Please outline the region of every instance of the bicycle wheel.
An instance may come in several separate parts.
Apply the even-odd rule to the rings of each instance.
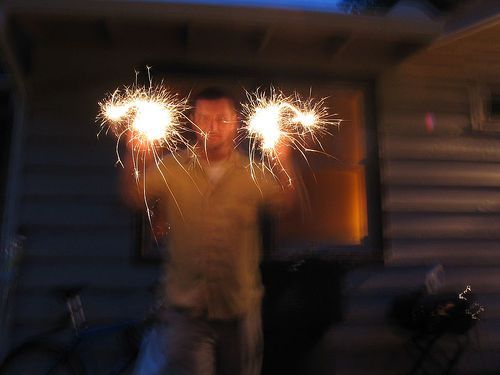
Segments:
[[[64,354],[64,349],[56,345],[45,343],[40,343],[36,342],[20,346],[8,354],[4,361],[0,366],[0,375],[81,375],[85,374],[84,368],[79,359],[73,355],[69,356]]]

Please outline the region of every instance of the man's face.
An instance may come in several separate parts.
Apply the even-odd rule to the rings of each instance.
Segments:
[[[223,98],[214,100],[202,99],[196,101],[193,119],[194,123],[200,128],[196,130],[203,132],[204,134],[197,134],[198,140],[203,143],[209,152],[231,147],[233,147],[233,142],[235,138],[238,126],[237,119],[237,115],[234,106],[230,100]]]

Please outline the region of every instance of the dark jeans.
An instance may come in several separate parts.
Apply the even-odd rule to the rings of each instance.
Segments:
[[[170,308],[162,314],[166,324],[156,328],[156,339],[150,341],[150,348],[147,343],[143,348],[135,374],[204,375],[260,375],[262,356],[262,335],[261,328],[260,305],[240,319],[228,320],[209,320],[204,317],[194,316],[185,311]],[[148,366],[147,361],[155,361],[158,363]],[[158,353],[163,353],[163,358],[158,358]],[[147,372],[139,369],[149,368]],[[162,347],[159,352],[157,345]]]

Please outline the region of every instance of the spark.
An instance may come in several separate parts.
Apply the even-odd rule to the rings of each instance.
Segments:
[[[307,162],[307,152],[318,152],[326,154],[319,138],[321,135],[330,134],[329,126],[333,125],[338,127],[342,120],[331,117],[325,105],[325,98],[316,101],[312,99],[302,100],[297,93],[287,96],[281,91],[271,87],[268,94],[258,89],[253,93],[246,92],[247,102],[242,104],[243,129],[249,141],[249,156],[252,176],[255,180],[255,168],[266,169],[272,172],[278,168],[284,169],[279,160],[280,151],[286,146],[299,151]],[[308,147],[311,141],[319,147],[315,148]]]

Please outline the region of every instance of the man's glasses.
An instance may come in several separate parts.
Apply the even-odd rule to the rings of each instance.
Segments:
[[[210,116],[201,114],[197,116],[197,118],[200,123],[207,124],[211,123],[213,120],[216,124],[221,125],[228,125],[232,124],[236,121],[234,120],[228,119],[227,117],[223,116]]]

